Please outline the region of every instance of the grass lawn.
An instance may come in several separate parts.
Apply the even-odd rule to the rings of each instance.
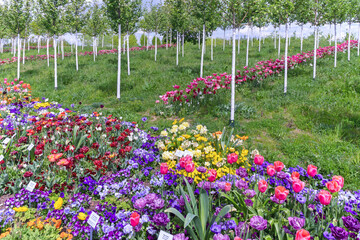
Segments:
[[[268,162],[279,160],[290,166],[312,164],[317,165],[324,173],[342,174],[352,190],[360,187],[359,166],[360,162],[360,57],[356,57],[356,50],[352,50],[352,62],[347,62],[347,53],[338,53],[338,68],[333,68],[333,56],[318,60],[317,79],[312,80],[312,67],[308,63],[289,70],[288,93],[285,97],[283,91],[283,76],[269,78],[262,82],[245,83],[237,88],[236,99],[237,108],[235,133],[249,136],[248,145],[249,149],[257,148]],[[184,86],[200,75],[200,51],[197,45],[185,44],[185,57],[179,56],[179,66],[175,66],[176,56],[176,49],[158,49],[158,62],[154,62],[154,51],[130,52],[131,76],[127,75],[126,55],[122,55],[122,66],[121,101],[116,98],[117,55],[102,55],[94,62],[92,56],[79,56],[79,73],[75,69],[75,56],[58,60],[58,90],[54,92],[53,61],[48,69],[46,61],[30,61],[21,66],[21,79],[31,84],[34,96],[48,98],[68,106],[73,103],[79,108],[89,111],[100,111],[100,104],[106,106],[101,111],[118,115],[129,121],[139,121],[144,116],[149,117],[146,126],[168,127],[175,118],[184,117],[191,122],[205,124],[212,131],[220,130],[228,123],[230,94],[222,92],[215,98],[205,105],[190,109],[185,108],[169,118],[157,115],[157,108],[155,102],[159,96],[172,89],[175,84]],[[227,43],[225,51],[222,50],[222,42],[218,40],[214,53],[214,61],[210,61],[210,47],[207,45],[204,68],[204,76],[214,73],[231,72],[231,47]],[[277,50],[272,39],[267,38],[259,54],[257,39],[251,44],[249,66],[254,66],[258,61],[277,58]],[[16,78],[16,64],[0,66],[0,77],[11,79]],[[237,69],[242,69],[245,63],[246,41],[242,40],[241,53],[237,57]],[[292,38],[289,50],[290,56],[300,51],[300,40]],[[308,51],[313,48],[313,39],[306,39],[304,43],[304,50]],[[329,42],[322,38],[320,46],[327,46]],[[27,55],[36,55],[38,50],[31,50]],[[11,54],[5,53],[0,58],[7,58]],[[41,54],[45,54],[47,50],[41,50]],[[86,51],[92,51],[89,46]]]

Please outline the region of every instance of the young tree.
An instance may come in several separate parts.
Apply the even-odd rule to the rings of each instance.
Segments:
[[[355,17],[358,12],[356,11],[359,9],[356,9],[357,4],[359,4],[359,0],[348,0],[346,4],[346,19],[348,23],[349,28],[348,31],[348,50],[347,48],[348,56],[348,61],[350,61],[351,50],[350,46],[351,36],[351,26],[354,21],[355,21]]]
[[[357,52],[357,56],[360,56],[360,2],[359,0],[355,6],[356,11],[355,18],[355,19],[358,24],[358,37]]]
[[[155,32],[155,39],[157,39],[159,30],[161,29],[162,24],[165,19],[163,12],[163,8],[162,8],[161,4],[158,4],[150,6],[150,11],[146,16],[146,20],[150,26],[151,31]],[[159,42],[155,40],[155,52],[154,56],[156,62],[157,59],[157,42]]]
[[[24,31],[30,20],[30,1],[28,0],[7,0],[5,6],[3,19],[5,24],[9,29],[12,34],[17,34],[17,41],[18,55],[17,64],[18,62],[17,69],[17,78],[20,79],[20,69],[21,47],[21,41],[20,34]]]
[[[295,22],[300,26],[301,30],[300,37],[300,50],[302,53],[303,49],[303,26],[309,22],[310,15],[309,17],[310,10],[309,12],[310,6],[310,2],[309,0],[305,0],[303,1],[295,1],[295,7],[296,11],[295,14],[291,15],[293,16],[293,21],[297,21]]]
[[[87,5],[85,4],[85,0],[72,0],[68,5],[66,11],[66,20],[67,24],[69,27],[69,31],[74,34],[75,34],[75,49],[76,67],[76,71],[78,71],[78,33],[81,32],[81,31],[85,24],[85,12]]]
[[[5,18],[5,7],[1,6],[0,7],[0,52],[3,53],[3,48],[4,44],[3,40],[8,37],[9,37],[10,33],[8,28],[4,20]]]

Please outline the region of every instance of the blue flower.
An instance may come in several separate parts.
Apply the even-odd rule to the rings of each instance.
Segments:
[[[221,225],[219,225],[215,222],[210,228],[211,231],[216,234],[217,233],[221,233],[222,228]]]
[[[142,120],[144,122],[148,121],[147,120],[147,117],[143,117]]]

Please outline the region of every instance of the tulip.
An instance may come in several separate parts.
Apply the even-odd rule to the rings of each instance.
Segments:
[[[317,176],[317,167],[313,165],[308,165],[307,170],[307,172],[309,176],[314,177],[316,174]]]
[[[255,155],[254,159],[254,163],[257,165],[262,165],[264,161],[264,157],[260,155]]]
[[[318,193],[318,198],[321,204],[324,205],[329,205],[331,201],[332,196],[331,193],[325,190],[321,190],[319,194]]]
[[[341,187],[337,181],[334,180],[326,183],[326,187],[328,188],[331,193],[333,193],[337,192],[341,190]]]
[[[344,178],[341,176],[333,176],[332,180],[337,182],[341,187],[342,189],[344,185]]]
[[[231,184],[229,183],[225,183],[225,187],[224,188],[225,192],[229,192],[231,189]]]
[[[168,170],[168,164],[166,163],[161,163],[160,168],[160,173],[164,175],[167,174]]]
[[[276,173],[275,166],[271,165],[268,165],[267,170],[267,174],[270,176],[274,176]]]
[[[274,164],[275,170],[278,172],[282,171],[283,167],[284,169],[284,164],[280,161],[275,161]]]
[[[193,161],[188,161],[185,166],[186,173],[187,171],[189,173],[194,171],[195,170],[195,166]]]
[[[239,237],[235,237],[234,240],[243,240],[243,239]]]
[[[267,190],[268,186],[268,183],[264,180],[260,180],[258,183],[258,188],[259,192],[263,193]]]
[[[227,158],[228,163],[231,164],[236,163],[238,160],[238,155],[236,153],[232,153],[228,155]]]
[[[137,212],[133,212],[130,217],[130,222],[131,226],[135,227],[136,226],[138,225],[140,220],[140,216]]]
[[[298,179],[300,178],[300,174],[299,173],[295,171],[295,173],[294,171],[291,175],[291,179],[293,180]]]
[[[297,231],[296,234],[295,240],[310,240],[310,236],[311,237],[309,232],[303,229],[301,229]]]
[[[211,168],[208,172],[209,176],[208,179],[210,182],[214,182],[216,180],[217,172],[216,170],[212,169]]]
[[[275,197],[279,200],[284,200],[286,199],[288,194],[289,194],[289,192],[286,188],[282,186],[279,186],[275,188]]]
[[[295,193],[298,193],[303,190],[303,189],[305,185],[305,183],[298,179],[296,180],[294,180],[292,184],[293,189]]]

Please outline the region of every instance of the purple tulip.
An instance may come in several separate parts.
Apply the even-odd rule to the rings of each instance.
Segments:
[[[223,235],[220,233],[216,234],[215,234],[213,238],[213,240],[230,240],[230,237],[229,236],[225,234],[226,235]]]
[[[266,220],[260,216],[255,216],[250,219],[250,226],[255,229],[261,231],[266,229],[267,227],[267,220]]]
[[[296,217],[290,217],[288,218],[289,224],[289,225],[293,227],[295,230],[299,230],[302,229],[305,224],[305,219]]]
[[[344,240],[348,239],[348,237],[349,233],[344,229],[340,227],[333,227],[332,229],[331,227],[331,232],[333,236],[337,240]]]
[[[355,218],[351,216],[343,216],[342,218],[344,225],[348,230],[356,232],[359,232],[360,228],[360,222]]]

